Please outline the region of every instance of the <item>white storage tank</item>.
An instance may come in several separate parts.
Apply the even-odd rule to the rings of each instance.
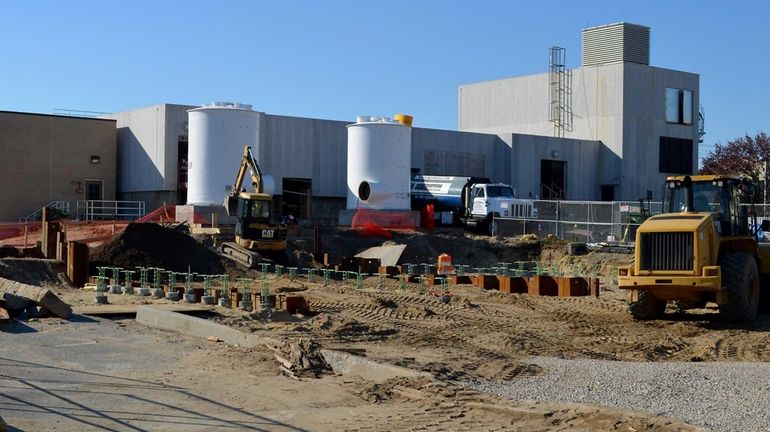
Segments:
[[[348,125],[347,170],[347,209],[351,210],[359,208],[382,210],[410,210],[411,136],[411,116],[398,115],[401,122],[382,117],[358,116],[355,124]]]
[[[189,132],[188,151],[188,180],[187,205],[222,205],[224,198],[235,179],[241,161],[244,145],[251,146],[253,155],[258,158],[259,113],[252,110],[250,105],[227,102],[216,102],[188,111]],[[251,181],[247,178],[243,184],[248,187]]]

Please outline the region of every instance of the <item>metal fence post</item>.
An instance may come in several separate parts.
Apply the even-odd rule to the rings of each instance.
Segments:
[[[555,235],[558,239],[559,235],[559,230],[560,210],[560,202],[558,199],[556,202],[556,216],[555,231]]]
[[[590,241],[591,220],[591,202],[589,201],[587,205],[586,227],[586,243],[589,243]]]

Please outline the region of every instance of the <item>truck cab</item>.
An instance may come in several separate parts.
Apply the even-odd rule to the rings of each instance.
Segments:
[[[515,198],[513,188],[509,185],[498,183],[476,183],[471,186],[468,195],[470,202],[468,206],[467,224],[472,225],[483,226],[493,233],[495,229],[494,218],[537,218],[537,212],[532,201]]]

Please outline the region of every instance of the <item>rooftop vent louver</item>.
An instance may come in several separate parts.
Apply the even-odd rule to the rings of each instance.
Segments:
[[[582,66],[590,66],[618,62],[629,62],[649,65],[650,41],[650,28],[645,26],[623,22],[601,26],[588,28],[582,30]]]

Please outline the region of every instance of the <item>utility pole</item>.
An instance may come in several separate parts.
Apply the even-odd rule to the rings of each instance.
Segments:
[[[768,194],[768,167],[770,160],[770,158],[766,156],[761,157],[759,161],[764,163],[763,171],[763,198],[764,196],[763,202],[764,206],[763,207],[763,217],[765,216]]]

